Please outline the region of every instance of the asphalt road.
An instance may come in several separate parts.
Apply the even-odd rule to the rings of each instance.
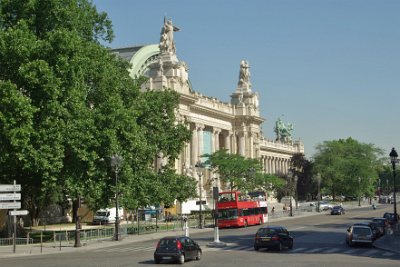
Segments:
[[[375,266],[400,266],[400,255],[395,253],[381,250],[371,247],[348,247],[345,243],[345,233],[347,226],[357,221],[369,220],[374,217],[380,217],[388,208],[382,207],[375,210],[364,208],[350,210],[344,215],[331,216],[324,213],[314,216],[293,218],[279,221],[272,223],[287,227],[295,239],[294,248],[280,252],[275,251],[261,250],[257,252],[253,250],[253,237],[259,226],[245,228],[220,230],[220,240],[228,244],[223,248],[210,248],[205,245],[213,240],[213,232],[204,232],[190,236],[198,241],[203,249],[203,258],[199,261],[187,261],[184,266],[242,266],[246,267],[257,266],[325,266],[329,267],[346,266],[359,267]],[[99,246],[93,249],[81,250],[65,253],[5,258],[1,259],[0,266],[26,267],[67,266],[109,267],[142,266],[160,266],[153,263],[153,253],[157,240],[147,241],[103,247]],[[171,263],[165,263],[166,266],[175,265]]]

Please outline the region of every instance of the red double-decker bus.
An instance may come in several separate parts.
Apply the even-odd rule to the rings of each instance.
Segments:
[[[256,194],[250,194],[253,196],[246,195],[242,195],[240,191],[230,191],[226,192],[220,192],[217,204],[218,224],[218,228],[239,227],[246,227],[249,225],[260,225],[268,221],[268,216],[267,218],[268,213],[267,204],[265,194],[261,193]]]

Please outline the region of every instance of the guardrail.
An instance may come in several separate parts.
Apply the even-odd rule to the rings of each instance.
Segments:
[[[16,244],[19,245],[26,245],[33,244],[33,239],[31,238],[16,238]],[[0,238],[0,246],[8,246],[13,245],[13,238]]]

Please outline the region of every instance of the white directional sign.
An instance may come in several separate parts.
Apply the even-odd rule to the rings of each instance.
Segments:
[[[13,216],[27,215],[29,214],[28,210],[13,210],[15,211],[10,211],[10,215]]]
[[[20,209],[21,207],[21,203],[19,202],[0,202],[0,209]]]
[[[17,193],[11,194],[13,193],[1,194],[0,192],[0,201],[15,200],[21,200],[21,193]]]
[[[8,192],[21,191],[21,185],[19,184],[11,185],[13,184],[9,185],[5,184],[0,184],[0,192]]]

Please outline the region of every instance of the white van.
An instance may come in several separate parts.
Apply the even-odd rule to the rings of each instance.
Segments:
[[[290,208],[290,202],[292,202],[292,208],[294,209],[296,207],[295,200],[294,198],[289,196],[284,196],[286,197],[282,197],[281,202],[284,206],[286,206],[287,209]]]
[[[104,224],[115,223],[116,217],[116,207],[112,208],[101,209],[97,211],[96,212],[93,218],[93,224]],[[121,221],[124,217],[124,212],[123,208],[119,208],[118,213],[118,215]]]

